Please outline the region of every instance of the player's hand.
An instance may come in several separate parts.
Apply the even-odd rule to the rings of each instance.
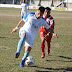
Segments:
[[[12,29],[12,32],[10,33],[13,33],[17,31],[17,29],[16,28]]]
[[[53,36],[57,38],[59,37],[57,34],[53,33]]]
[[[44,39],[46,40],[49,36],[49,34],[45,35]]]

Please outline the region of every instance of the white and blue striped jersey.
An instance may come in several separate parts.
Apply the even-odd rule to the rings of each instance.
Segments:
[[[51,28],[50,27],[47,22],[43,17],[38,18],[36,17],[36,13],[34,12],[30,12],[27,14],[26,15],[23,19],[23,20],[25,23],[22,28],[22,30],[25,30],[31,37],[35,38],[37,33],[41,26],[43,26],[47,29]]]

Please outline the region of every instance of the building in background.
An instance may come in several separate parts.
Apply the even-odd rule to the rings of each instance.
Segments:
[[[37,9],[38,7],[39,6],[50,7],[55,10],[55,9],[62,10],[67,10],[65,9],[69,10],[68,9],[72,10],[72,0],[26,0],[26,4],[27,2],[29,4],[31,9],[34,8],[32,9]],[[22,0],[0,0],[0,7],[5,7],[3,6],[7,7],[12,7],[13,4],[14,6],[14,7],[16,7],[18,8],[19,7],[21,7],[19,6],[15,6],[16,5],[19,5],[21,4]],[[9,6],[8,5],[8,4],[12,4]],[[2,6],[2,4],[3,4],[3,5]],[[6,4],[7,4],[7,5],[6,6]]]
[[[72,0],[65,0],[64,3],[66,4],[67,8],[72,8]]]
[[[0,0],[0,4],[20,4],[20,0]]]

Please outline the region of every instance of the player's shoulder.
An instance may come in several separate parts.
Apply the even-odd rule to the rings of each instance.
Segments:
[[[29,5],[26,3],[21,3],[21,5]]]
[[[42,16],[41,19],[41,21],[47,23],[48,24],[45,18]]]
[[[41,18],[46,21],[46,19],[42,16]]]
[[[27,13],[27,15],[34,15],[36,13],[34,12],[31,12]]]
[[[26,3],[21,3],[21,5],[25,4]]]
[[[54,19],[52,15],[50,15],[50,19]]]
[[[35,12],[30,12],[27,14],[35,14]]]
[[[35,14],[35,12],[30,12],[26,14],[24,18],[26,19],[28,17]]]
[[[27,3],[24,4],[29,5]]]

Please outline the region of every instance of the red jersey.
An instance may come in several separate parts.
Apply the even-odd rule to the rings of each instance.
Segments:
[[[55,23],[54,22],[54,18],[50,15],[48,18],[43,15],[43,19],[44,17],[48,23],[50,27],[54,29]],[[45,36],[48,32],[49,31],[45,28],[44,27],[43,25],[40,29],[40,37]],[[49,34],[49,39],[51,42],[52,35],[53,34]]]
[[[43,15],[43,19],[44,17],[48,23],[50,26],[50,27],[54,29],[54,24],[55,26],[54,19],[51,15],[48,17],[48,18]],[[39,29],[44,28],[44,26],[43,26]]]

